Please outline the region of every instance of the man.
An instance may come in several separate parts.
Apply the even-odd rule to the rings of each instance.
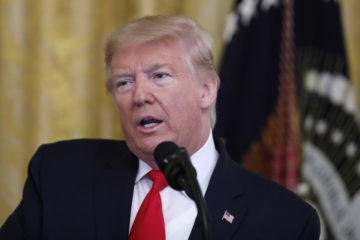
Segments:
[[[184,192],[176,191],[165,184],[154,193],[152,189],[159,185],[151,176],[158,168],[153,156],[154,148],[163,141],[172,141],[188,150],[197,173],[199,183],[208,205],[212,239],[307,239],[319,239],[319,222],[315,210],[283,187],[246,171],[231,160],[221,144],[213,140],[211,129],[215,122],[215,100],[219,80],[214,68],[211,48],[212,42],[208,34],[191,19],[177,16],[153,16],[133,21],[116,31],[108,40],[106,50],[107,88],[113,96],[119,111],[125,141],[99,140],[72,140],[41,146],[31,161],[22,201],[0,231],[0,239],[129,239],[201,239],[200,227],[195,220],[197,213],[195,205]],[[142,207],[149,202],[148,196],[153,194],[160,201],[158,210],[152,212],[161,220],[144,219],[148,214]],[[141,238],[142,233],[149,234]]]

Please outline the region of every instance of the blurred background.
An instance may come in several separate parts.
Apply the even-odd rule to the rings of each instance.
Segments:
[[[116,109],[104,86],[105,75],[103,50],[106,37],[118,26],[128,21],[145,15],[164,14],[179,14],[191,16],[210,32],[215,41],[215,59],[222,82],[218,100],[218,122],[214,133],[224,141],[232,157],[245,167],[276,181],[298,194],[316,207],[320,213],[323,226],[321,239],[360,239],[360,231],[357,225],[360,221],[360,134],[358,126],[360,66],[360,3],[356,0],[140,0],[0,0],[0,226],[19,203],[27,173],[27,167],[32,155],[40,144],[73,138],[123,138]]]

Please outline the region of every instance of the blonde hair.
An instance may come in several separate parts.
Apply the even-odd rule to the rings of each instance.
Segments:
[[[220,82],[214,66],[212,49],[213,45],[213,41],[209,33],[200,26],[191,18],[184,16],[148,16],[133,21],[117,29],[107,40],[105,51],[105,59],[107,75],[106,86],[108,91],[112,93],[111,72],[111,63],[113,55],[117,52],[132,46],[154,41],[178,41],[182,43],[186,46],[186,51],[184,54],[185,60],[189,67],[194,77],[198,76],[199,72],[205,73],[207,77],[215,79],[218,86]],[[212,128],[215,124],[216,118],[215,102],[211,108],[211,122]]]

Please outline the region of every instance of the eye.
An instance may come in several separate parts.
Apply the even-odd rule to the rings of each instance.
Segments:
[[[118,87],[124,86],[128,84],[128,81],[120,81],[116,84],[117,86]]]
[[[130,79],[122,80],[119,79],[115,81],[115,86],[116,92],[120,93],[124,93],[130,90],[134,84],[134,81]]]
[[[168,74],[164,73],[154,73],[153,76],[154,79],[160,79],[164,78],[168,76]]]
[[[158,86],[165,86],[172,82],[173,79],[171,75],[165,72],[156,72],[151,75],[151,77],[152,81]]]

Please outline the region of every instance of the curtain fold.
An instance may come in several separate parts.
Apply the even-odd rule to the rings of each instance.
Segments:
[[[360,13],[360,1],[356,0],[341,0],[341,6],[342,20],[344,32],[345,42],[347,54],[347,59],[349,62],[349,74],[352,81],[356,89],[357,97],[357,109],[360,109],[360,74]],[[360,117],[358,114],[358,122],[360,121]]]
[[[105,76],[103,56],[104,42],[107,36],[118,26],[132,19],[147,15],[162,14],[182,14],[192,16],[211,33],[215,40],[215,56],[218,60],[221,51],[223,30],[232,0],[221,1],[213,0],[101,0],[76,0],[72,1],[52,0],[0,0],[0,226],[20,201],[28,163],[33,153],[40,144],[71,138],[106,138],[123,139],[115,105],[105,90],[104,83]]]

